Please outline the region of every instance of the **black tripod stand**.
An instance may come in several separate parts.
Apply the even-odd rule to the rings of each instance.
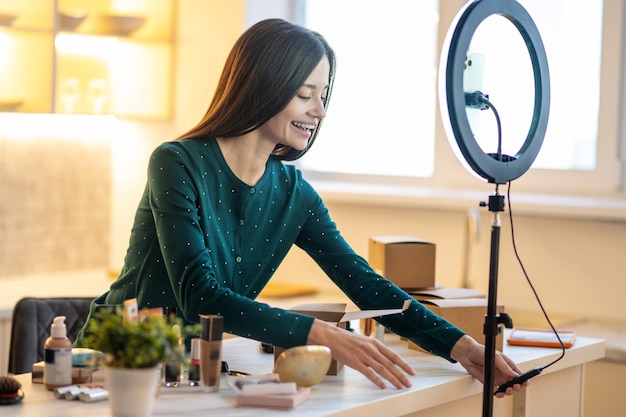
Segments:
[[[504,197],[498,194],[498,184],[505,184],[521,176],[530,168],[540,149],[546,132],[549,112],[550,94],[549,72],[546,54],[539,32],[530,15],[516,0],[476,0],[467,3],[457,16],[444,42],[444,51],[448,51],[447,56],[443,55],[440,67],[440,102],[444,125],[451,144],[461,162],[465,162],[468,168],[490,183],[496,184],[496,191],[483,206],[487,206],[494,215],[491,233],[491,248],[488,307],[484,328],[485,338],[485,364],[483,406],[483,417],[491,417],[494,395],[495,339],[500,330],[500,323],[512,328],[511,319],[505,314],[497,315],[497,279],[500,232],[500,212],[504,211]],[[465,61],[474,32],[485,19],[496,14],[504,17],[515,26],[524,40],[532,63],[535,91],[532,122],[525,141],[516,156],[504,158],[500,151],[501,139],[499,130],[499,144],[498,159],[491,154],[485,153],[474,137],[465,109],[473,104],[467,102],[464,80]],[[500,386],[496,392],[503,392],[510,386],[521,383],[541,372],[541,368],[536,368]]]
[[[485,317],[484,331],[485,337],[485,351],[483,395],[483,417],[490,417],[493,406],[493,395],[495,364],[496,339],[501,329],[499,325],[502,324],[508,328],[512,328],[513,324],[511,318],[505,313],[497,314],[497,293],[500,237],[501,225],[500,212],[504,211],[504,196],[498,193],[498,186],[497,184],[495,194],[489,196],[488,203],[482,202],[479,205],[488,207],[489,211],[493,213],[493,218],[491,226],[491,237],[488,298],[487,313]]]

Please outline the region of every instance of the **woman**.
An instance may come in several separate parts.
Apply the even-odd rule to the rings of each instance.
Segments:
[[[363,373],[377,386],[384,388],[386,380],[397,388],[408,387],[414,371],[406,362],[376,339],[354,334],[311,317],[271,307],[255,300],[294,243],[307,252],[346,295],[362,309],[393,308],[411,297],[376,273],[345,241],[330,218],[324,203],[295,167],[281,161],[298,159],[312,146],[326,112],[335,73],[335,56],[328,44],[319,34],[279,19],[269,19],[252,26],[239,38],[228,57],[209,109],[199,124],[177,140],[161,144],[154,151],[149,162],[147,184],[137,211],[123,270],[109,290],[95,301],[93,307],[122,304],[125,299],[137,298],[140,307],[175,306],[186,322],[198,322],[198,314],[218,314],[224,316],[224,331],[287,348],[305,344],[328,345],[334,358]],[[404,314],[381,318],[380,322],[396,333],[449,360],[459,361],[474,377],[483,378],[484,347],[415,301]],[[520,371],[509,359],[498,353],[496,383],[500,384],[517,376]],[[517,384],[508,394],[521,388]]]

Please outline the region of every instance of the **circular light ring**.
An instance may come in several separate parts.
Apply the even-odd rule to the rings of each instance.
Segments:
[[[534,161],[541,147],[546,131],[549,113],[550,91],[549,73],[546,53],[539,32],[531,17],[521,5],[513,0],[477,0],[467,6],[460,16],[451,37],[445,75],[446,97],[451,129],[458,149],[469,165],[479,176],[492,183],[503,184],[519,177],[528,170]],[[488,154],[484,153],[476,141],[467,118],[463,80],[464,63],[471,39],[475,31],[482,21],[494,14],[498,14],[508,19],[517,29],[523,38],[529,52],[533,68],[535,92],[534,109],[531,125],[527,136],[517,155],[511,158],[507,157],[500,161]]]

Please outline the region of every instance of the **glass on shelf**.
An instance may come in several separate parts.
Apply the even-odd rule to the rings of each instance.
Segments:
[[[91,108],[92,113],[96,114],[100,114],[105,113],[105,109],[107,102],[107,84],[105,79],[99,78],[94,78],[89,81],[87,91],[87,100]]]
[[[62,111],[65,113],[74,113],[76,109],[76,106],[80,98],[80,83],[78,78],[72,77],[68,77],[66,78],[62,78],[59,82],[59,98],[61,103],[63,107]]]

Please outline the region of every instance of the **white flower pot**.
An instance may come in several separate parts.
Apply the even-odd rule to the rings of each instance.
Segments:
[[[105,367],[104,369],[108,392],[109,392],[109,400],[112,417],[150,417],[156,397],[157,389],[160,379],[160,367],[136,369]]]

